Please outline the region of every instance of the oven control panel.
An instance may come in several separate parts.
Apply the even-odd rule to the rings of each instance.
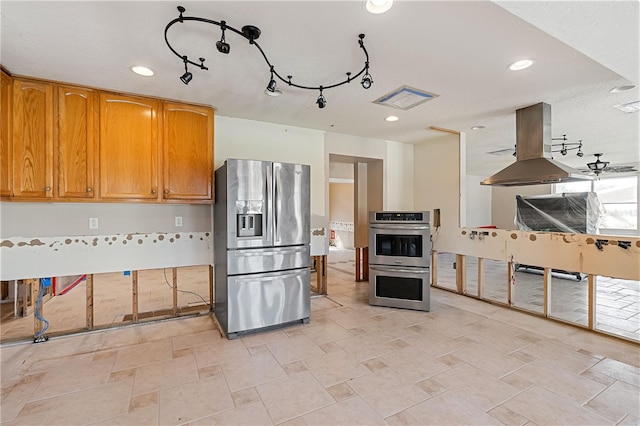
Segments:
[[[429,212],[423,211],[425,212],[374,212],[371,222],[410,222],[429,223]]]

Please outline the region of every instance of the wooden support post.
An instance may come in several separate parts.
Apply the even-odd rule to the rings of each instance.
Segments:
[[[210,308],[213,308],[214,304],[214,269],[213,265],[209,265],[209,298]]]
[[[544,268],[544,288],[543,295],[544,299],[543,308],[543,313],[546,318],[550,315],[551,301],[552,281],[551,270],[550,268]]]
[[[359,282],[364,281],[368,281],[369,277],[368,252],[368,247],[357,247],[355,251],[356,259],[356,275],[355,280]]]
[[[431,252],[431,286],[437,286],[437,276],[438,266],[437,259],[438,261],[437,255],[437,251],[433,250]]]
[[[464,294],[466,287],[466,256],[458,254],[456,254],[456,290],[458,294]]]
[[[477,287],[477,297],[479,298],[483,298],[484,293],[483,292],[484,270],[484,258],[478,258],[478,266]]]
[[[132,279],[132,321],[137,324],[138,320],[138,270],[133,270],[135,271],[131,271]]]
[[[33,308],[34,318],[34,337],[42,330],[44,324],[39,320],[37,319],[36,314],[37,306],[36,302],[39,289],[39,279],[29,279],[28,282],[29,282],[31,298],[31,303]],[[42,313],[42,309],[38,314],[42,317],[43,311]]]
[[[86,326],[88,330],[92,330],[94,323],[94,299],[93,278],[93,274],[87,274],[86,277]]]
[[[588,328],[594,331],[596,323],[596,298],[597,300],[596,276],[590,273],[588,276]]]
[[[173,316],[177,316],[178,312],[178,292],[177,285],[178,287],[177,276],[177,268],[173,266],[172,270],[173,300]]]
[[[324,255],[313,256],[315,264],[316,274],[316,286],[311,288],[316,292],[321,295],[327,295],[327,257],[328,256]]]
[[[510,261],[507,264],[508,268],[507,273],[508,295],[507,299],[507,303],[510,307],[514,305],[515,289],[514,262]]]

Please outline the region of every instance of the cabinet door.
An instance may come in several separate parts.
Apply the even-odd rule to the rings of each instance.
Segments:
[[[158,163],[159,141],[159,121],[158,114],[160,102],[155,100],[112,94],[102,92],[100,96],[100,197],[107,199],[158,199]]]
[[[13,96],[14,107],[13,126],[13,193],[15,197],[36,198],[53,198],[53,139],[54,135],[53,104],[53,84],[33,81],[14,79]]]
[[[95,106],[95,92],[89,89],[60,86],[57,93],[58,97],[58,173],[58,198],[84,198],[91,199],[95,197],[95,187],[94,183],[95,171],[94,149],[96,140],[97,110]]]
[[[1,72],[0,109],[0,197],[8,197],[12,195],[12,154],[11,150],[12,124],[12,89],[13,81],[11,77],[4,72]]]
[[[164,110],[163,195],[164,199],[197,200],[212,200],[213,163],[213,108],[186,105],[173,103],[164,103]]]

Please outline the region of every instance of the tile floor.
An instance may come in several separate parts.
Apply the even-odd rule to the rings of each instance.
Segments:
[[[231,340],[223,338],[210,314],[52,339],[45,343],[4,345],[0,348],[1,390],[0,422],[4,425],[84,425],[174,425],[244,424],[323,425],[491,424],[518,425],[627,425],[640,423],[640,346],[433,288],[431,313],[370,306],[367,302],[367,283],[355,283],[348,262],[329,265],[329,297],[312,298],[311,322]]]

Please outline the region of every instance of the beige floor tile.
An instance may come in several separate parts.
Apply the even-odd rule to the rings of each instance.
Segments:
[[[413,383],[420,381],[450,369],[447,365],[426,354],[414,346],[410,346],[385,355],[379,358],[385,364],[400,374],[408,380]]]
[[[503,406],[499,406],[489,411],[487,413],[505,425],[512,426],[521,426],[529,423],[527,419],[520,415],[510,410]]]
[[[482,343],[479,343],[475,345],[466,347],[453,353],[452,355],[477,368],[495,377],[501,377],[514,371],[525,365],[525,363],[513,357],[498,351]]]
[[[3,393],[3,394],[0,400],[0,422],[4,423],[9,421],[15,419],[26,405],[33,391],[25,392],[18,390],[12,390],[12,391]]]
[[[512,374],[542,387],[548,390],[571,399],[579,404],[584,404],[602,391],[607,386],[567,370],[557,365],[546,361],[541,360],[530,363]]]
[[[636,387],[640,387],[640,368],[618,361],[611,359],[604,359],[589,369],[589,371],[606,375],[613,378],[630,384]]]
[[[473,405],[460,396],[451,391],[447,391],[433,398],[429,399],[410,408],[405,411],[422,425],[435,425],[439,426],[444,425],[498,425],[502,424]]]
[[[260,402],[253,402],[255,403],[246,404],[224,412],[195,421],[191,422],[191,426],[222,425],[236,425],[240,426],[267,425],[272,425],[273,423],[263,404]]]
[[[154,405],[157,409],[158,404],[159,392],[152,392],[145,394],[131,397],[129,408],[129,412],[135,411],[148,408]]]
[[[331,321],[319,324],[316,326],[305,329],[304,332],[312,341],[319,345],[321,345],[338,340],[351,337],[352,333],[348,330]]]
[[[249,359],[249,352],[241,340],[228,340],[225,338],[219,338],[212,342],[193,347],[193,352],[195,355],[198,366],[200,368],[222,363],[247,359]]]
[[[310,412],[331,404],[335,402],[331,395],[325,391],[324,387],[308,372],[301,372],[257,386],[256,388],[274,423],[280,423],[301,416]]]
[[[6,422],[2,422],[3,426],[26,426],[43,425],[46,417],[48,413],[44,412],[45,413],[37,413],[22,417],[17,418],[13,420]]]
[[[259,401],[261,401],[256,389],[252,387],[253,388],[246,388],[232,393],[231,395],[235,405],[237,407],[241,405],[253,403]]]
[[[305,360],[304,363],[308,369],[324,387],[332,386],[369,373],[369,369],[364,366],[351,355],[343,351],[338,351],[329,353]]]
[[[374,408],[379,415],[385,418],[404,410],[424,400],[428,397],[426,393],[396,372],[389,368],[377,371],[353,380],[349,382],[349,386],[371,406]]]
[[[453,352],[467,346],[463,343],[452,339],[430,329],[414,327],[410,327],[417,333],[404,337],[402,340],[418,348],[425,353],[433,357],[439,357]]]
[[[598,363],[599,359],[581,353],[575,348],[569,346],[554,340],[542,340],[519,350],[536,358],[545,360],[559,365],[568,370],[579,374]]]
[[[303,418],[307,425],[316,425],[320,426],[331,425],[386,425],[387,423],[358,396],[354,396],[318,410],[303,416]]]
[[[339,340],[335,342],[343,349],[354,356],[360,362],[375,358],[391,352],[395,349],[387,344],[395,339],[386,333],[378,331],[374,331],[361,334],[345,339]]]
[[[304,360],[325,354],[323,350],[306,335],[298,335],[287,340],[281,340],[266,344],[268,348],[271,351],[280,364],[287,364],[292,362]]]
[[[248,334],[241,337],[241,341],[248,347],[267,344],[273,342],[281,340],[285,340],[290,339],[282,328],[275,330],[257,333]]]
[[[158,425],[158,406],[149,407],[133,412],[110,418],[101,422],[91,424],[98,426],[111,426],[115,425],[122,426],[153,426]]]
[[[332,386],[326,388],[326,390],[336,401],[340,401],[344,399],[352,397],[356,393],[345,383],[342,383]]]
[[[158,424],[182,424],[203,418],[234,408],[232,399],[223,377],[221,376],[216,376],[192,383],[185,384],[160,391],[159,396],[159,411]]]
[[[603,426],[612,422],[589,408],[585,408],[567,398],[558,395],[538,386],[535,386],[530,388],[503,404],[504,407],[540,425],[578,425],[582,426],[593,425]]]
[[[223,372],[231,392],[235,392],[241,389],[251,387],[286,376],[285,372],[272,354],[265,352],[237,361],[229,362],[221,365]]]
[[[88,389],[67,394],[57,397],[54,406],[48,413],[45,420],[45,424],[54,425],[80,425],[102,421],[128,412],[133,380],[123,380]]]
[[[615,426],[636,426],[640,424],[640,414],[638,415],[629,415],[624,418],[621,422],[620,422]]]
[[[640,416],[640,389],[634,386],[621,381],[617,381],[585,405],[603,416],[617,423],[627,416]]]
[[[501,404],[519,393],[520,390],[470,365],[466,364],[442,373],[434,377],[436,381],[485,412]]]
[[[221,338],[219,332],[216,330],[207,330],[199,332],[182,335],[174,336],[171,338],[174,351],[191,347],[202,345],[211,342],[218,342]]]
[[[161,340],[144,343],[119,349],[113,368],[114,371],[123,370],[138,367],[160,361],[169,360],[173,358],[173,350],[170,338],[166,338]]]
[[[199,380],[199,374],[195,358],[192,353],[189,355],[165,361],[161,361],[156,363],[145,365],[136,369],[132,395],[136,396],[158,391],[164,388],[178,386],[187,383],[194,382]]]
[[[390,416],[385,419],[388,424],[392,426],[412,426],[421,424],[417,419],[412,416],[405,410],[392,416]]]

